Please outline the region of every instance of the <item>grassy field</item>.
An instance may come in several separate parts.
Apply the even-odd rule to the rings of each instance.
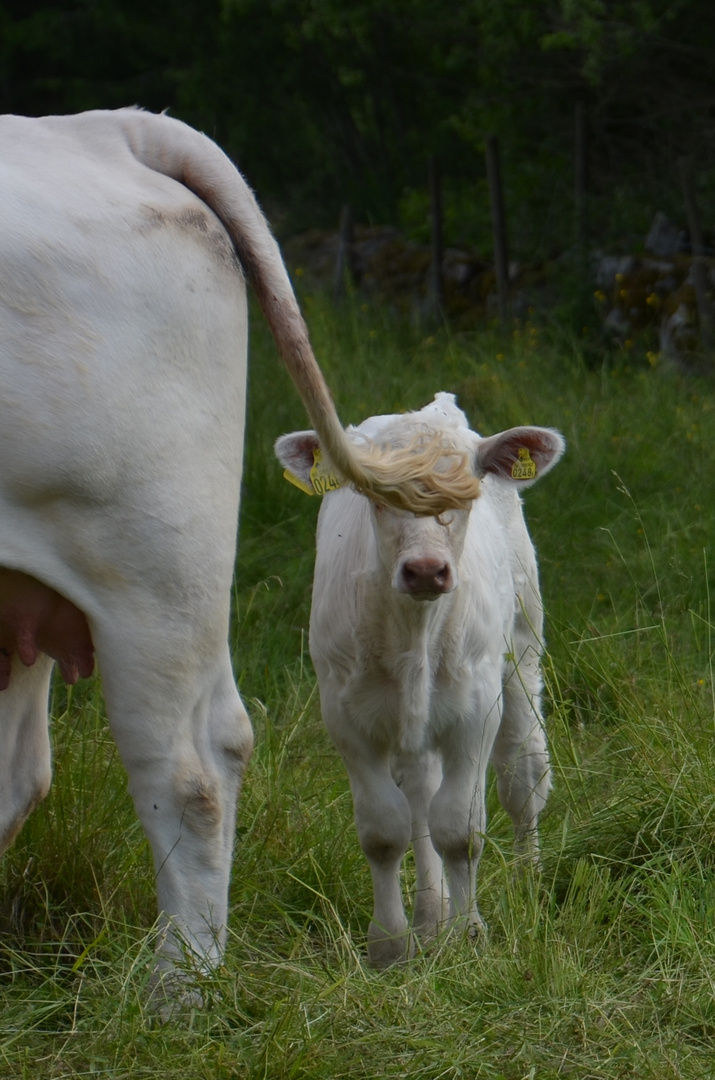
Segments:
[[[421,334],[357,303],[335,314],[320,298],[305,298],[317,351],[347,423],[374,412],[420,407],[439,389],[455,391],[475,427],[485,435],[520,422],[556,426],[567,436],[568,453],[556,470],[526,496],[527,518],[539,553],[547,618],[546,701],[556,785],[543,820],[544,867],[540,880],[514,881],[509,826],[490,792],[490,829],[480,874],[480,906],[490,928],[486,943],[445,939],[404,967],[377,975],[364,964],[364,938],[370,910],[369,876],[353,830],[348,783],[322,729],[306,644],[316,503],[285,483],[271,450],[275,435],[307,425],[262,324],[254,320],[247,452],[233,634],[236,673],[258,738],[240,809],[226,966],[206,986],[207,1007],[162,1027],[144,1007],[155,914],[150,857],[125,789],[125,779],[105,725],[100,681],[85,681],[70,691],[58,681],[52,698],[55,786],[0,866],[0,1078],[257,1078],[293,1080],[390,1077],[498,1080],[715,1078],[715,772],[712,586],[715,525],[715,394],[712,385],[682,378],[630,352],[588,368],[576,343],[548,327],[522,327],[514,336]]]

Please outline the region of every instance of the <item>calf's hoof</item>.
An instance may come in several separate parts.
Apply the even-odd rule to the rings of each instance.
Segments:
[[[479,945],[485,944],[488,938],[488,928],[481,916],[477,914],[469,917],[466,928],[469,939]]]
[[[156,968],[149,982],[148,1009],[161,1024],[179,1020],[182,1015],[195,1009],[202,1009],[205,1003],[203,994],[199,985],[199,976],[195,973],[189,973],[163,964]]]
[[[412,958],[414,954],[414,945],[410,933],[406,930],[397,934],[391,935],[375,923],[371,923],[368,932],[368,961],[371,967],[382,970],[394,965],[403,963]]]

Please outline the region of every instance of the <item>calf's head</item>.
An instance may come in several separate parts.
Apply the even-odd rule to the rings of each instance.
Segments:
[[[467,456],[477,477],[492,477],[492,481],[517,489],[531,485],[554,465],[564,450],[564,441],[558,432],[540,427],[519,427],[485,438],[470,430],[465,415],[456,405],[453,395],[441,393],[421,411],[408,414],[371,418],[354,430],[356,438],[373,440],[377,443],[404,446],[421,433],[437,431],[444,436],[446,458],[458,454]],[[370,503],[370,512],[380,559],[393,589],[419,601],[433,601],[459,586],[459,565],[467,531],[470,510],[451,510],[438,517],[420,516]],[[305,431],[283,436],[276,442],[276,454],[290,476],[308,491],[329,489],[340,482],[320,460],[320,447],[316,432]]]
[[[409,513],[371,504],[371,516],[380,560],[393,589],[419,601],[431,601],[454,590],[459,584],[458,567],[466,535],[469,510],[451,510],[438,517],[419,517]]]

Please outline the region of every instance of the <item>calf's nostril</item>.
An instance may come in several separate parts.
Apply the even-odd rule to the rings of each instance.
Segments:
[[[442,585],[446,585],[449,580],[449,568],[446,564],[435,572],[435,580],[438,584]]]

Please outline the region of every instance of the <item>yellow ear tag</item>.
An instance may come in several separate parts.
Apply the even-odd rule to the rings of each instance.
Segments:
[[[323,461],[322,456],[322,451],[319,447],[314,449],[314,464],[310,472],[310,476],[314,491],[320,495],[325,495],[327,492],[339,489],[343,484],[338,478]]]
[[[287,469],[285,469],[283,473],[284,478],[296,487],[306,494],[312,496],[314,493],[313,488],[306,484],[297,476]]]
[[[530,480],[537,476],[537,467],[530,455],[528,448],[523,447],[518,449],[518,458],[512,466],[511,475],[514,480]]]
[[[305,493],[311,496],[315,494],[323,495],[330,491],[339,489],[343,484],[337,477],[322,461],[322,452],[320,448],[315,448],[313,452],[314,463],[309,474],[312,486],[306,483],[289,470],[285,469],[283,474],[284,478]]]

